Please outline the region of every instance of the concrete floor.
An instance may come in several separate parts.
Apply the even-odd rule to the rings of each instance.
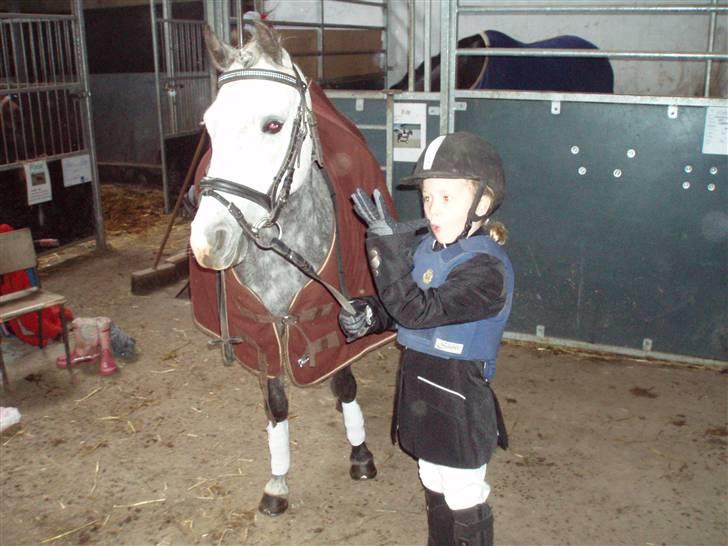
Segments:
[[[155,246],[134,240],[115,243],[109,252],[82,256],[43,275],[44,286],[67,295],[76,316],[108,316],[136,339],[141,357],[114,376],[103,379],[91,369],[76,370],[73,382],[52,364],[61,346],[19,353],[8,367],[14,391],[0,393],[0,405],[18,407],[23,415],[21,425],[4,433],[0,441],[0,545],[35,544],[54,537],[53,544],[248,544],[405,545],[426,543],[424,501],[414,462],[389,442],[389,421],[399,349],[392,343],[353,365],[367,424],[367,441],[378,460],[379,476],[366,484],[348,479],[348,447],[328,384],[290,391],[292,452],[290,508],[286,514],[271,520],[254,510],[269,472],[264,423],[257,380],[244,370],[222,367],[218,350],[207,350],[205,336],[193,327],[187,301],[173,298],[180,284],[140,298],[129,294],[129,274],[150,264]],[[488,469],[497,545],[728,545],[728,395],[726,370],[682,367],[507,344],[501,350],[495,386],[510,431],[511,449],[497,452]]]

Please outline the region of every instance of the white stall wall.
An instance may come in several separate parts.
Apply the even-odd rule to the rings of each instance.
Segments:
[[[584,15],[477,15],[460,16],[459,39],[489,29],[502,31],[520,41],[532,42],[563,34],[578,34],[604,50],[705,52],[708,41],[709,16],[677,14],[617,15],[596,14]],[[703,96],[705,63],[663,60],[624,61],[612,60],[615,73],[615,92],[619,94],[675,96]],[[397,82],[406,72],[408,0],[389,0],[390,40],[388,47],[390,82]],[[381,25],[383,21],[380,9],[330,0],[324,0],[325,22]],[[271,10],[273,19],[313,22],[321,20],[320,0],[266,0],[264,9]],[[416,0],[416,63],[423,60],[423,33],[425,8],[432,7],[432,55],[439,53],[439,34],[440,8],[445,2]],[[714,62],[710,96],[728,97],[728,62]],[[714,51],[725,54],[728,50],[728,16],[720,14],[717,18]],[[655,5],[655,2],[636,2],[632,0],[610,0],[609,5]],[[542,6],[556,3],[542,0],[523,0],[517,3],[526,6]],[[662,5],[685,5],[678,0],[665,0]],[[604,5],[604,1],[591,0],[579,4]],[[463,4],[479,2],[464,0]]]

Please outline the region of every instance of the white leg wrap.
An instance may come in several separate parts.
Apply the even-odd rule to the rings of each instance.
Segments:
[[[274,476],[283,476],[287,474],[290,467],[290,457],[289,434],[288,420],[287,419],[274,425],[270,421],[267,426],[268,438],[268,442],[271,459],[271,471]]]
[[[342,409],[347,438],[351,445],[355,447],[361,445],[366,439],[363,414],[357,400],[347,403],[342,403]]]

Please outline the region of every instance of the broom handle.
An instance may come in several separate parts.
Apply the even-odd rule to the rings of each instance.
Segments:
[[[167,228],[159,249],[156,255],[152,269],[156,269],[159,263],[162,253],[170,234],[183,198],[189,186],[198,164],[206,141],[206,130],[204,127],[196,147],[192,161],[189,167],[183,184],[177,199]]]

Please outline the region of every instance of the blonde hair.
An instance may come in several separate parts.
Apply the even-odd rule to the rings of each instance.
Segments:
[[[499,245],[503,246],[507,242],[508,236],[508,231],[505,225],[501,222],[497,221],[492,223],[485,219],[482,229]],[[494,196],[490,187],[486,186],[484,189],[483,195],[488,197],[492,200]],[[477,191],[478,186],[478,182],[474,180],[468,180],[471,184],[474,190]]]
[[[488,235],[499,245],[503,246],[507,242],[508,236],[508,231],[504,224],[500,222],[494,222],[485,225],[486,230],[488,231]]]

